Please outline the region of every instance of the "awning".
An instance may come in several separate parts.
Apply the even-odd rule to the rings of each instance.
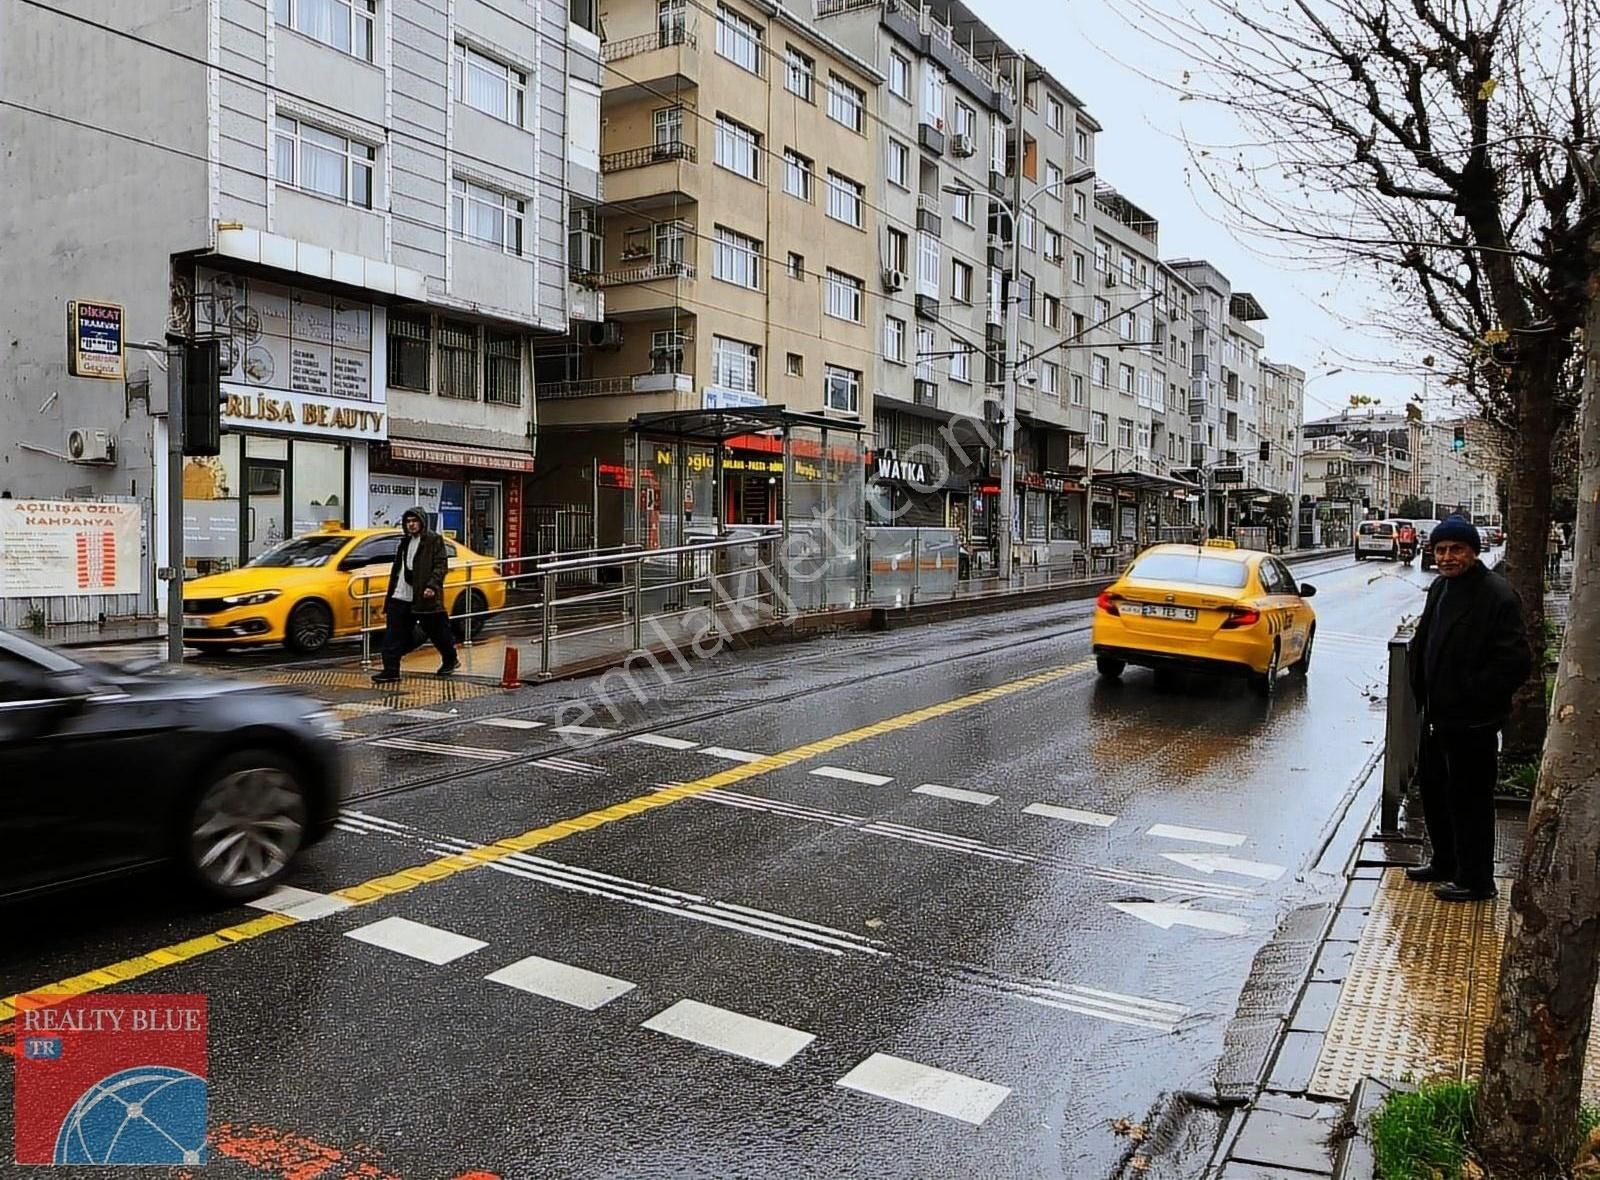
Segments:
[[[388,444],[389,455],[395,460],[448,466],[458,466],[491,470],[531,472],[535,469],[535,457],[531,453],[489,448],[391,439]]]
[[[859,434],[866,428],[862,422],[831,418],[820,414],[790,411],[781,405],[772,406],[649,412],[635,415],[629,424],[636,433],[653,438],[689,442],[715,443],[745,435],[754,435],[787,427],[804,426]]]
[[[1120,472],[1104,475],[1094,475],[1093,485],[1140,491],[1200,491],[1198,485],[1174,477],[1148,472]]]

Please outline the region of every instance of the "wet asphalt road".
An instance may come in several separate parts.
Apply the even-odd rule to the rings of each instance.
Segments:
[[[111,990],[207,993],[210,1006],[212,1123],[220,1128],[208,1175],[395,1178],[757,1176],[1101,1177],[1121,1174],[1131,1148],[1108,1124],[1141,1120],[1173,1091],[1208,1091],[1251,960],[1287,911],[1336,889],[1340,852],[1327,848],[1381,739],[1385,641],[1432,575],[1344,558],[1297,567],[1319,590],[1315,663],[1307,683],[1286,679],[1270,704],[1235,686],[1196,679],[1159,691],[1148,672],[1099,683],[1088,660],[1088,602],[724,656],[660,679],[645,673],[639,700],[617,680],[541,687],[462,700],[418,716],[359,714],[350,723],[355,790],[343,823],[295,872],[294,886],[323,895],[518,833],[549,829],[539,847],[203,955]],[[205,911],[152,885],[39,907],[15,921],[0,962],[2,996],[258,917],[257,909]],[[1202,1156],[1176,1154],[1151,1174],[1192,1175]],[[661,806],[633,807],[677,783],[693,787]]]

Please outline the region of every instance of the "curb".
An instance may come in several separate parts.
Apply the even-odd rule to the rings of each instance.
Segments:
[[[1384,1104],[1391,1094],[1411,1092],[1416,1088],[1410,1083],[1390,1081],[1369,1076],[1359,1083],[1349,1099],[1346,1110],[1346,1133],[1341,1139],[1335,1157],[1331,1180],[1372,1180],[1376,1175],[1376,1159],[1365,1130],[1371,1118]]]

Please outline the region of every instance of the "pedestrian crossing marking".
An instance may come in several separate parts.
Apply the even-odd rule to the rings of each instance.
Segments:
[[[545,722],[517,718],[501,717],[479,719],[478,724],[500,728],[520,730],[529,730],[545,727]]]
[[[699,743],[685,739],[675,738],[659,734],[648,733],[630,736],[629,740],[636,743],[664,749],[679,751],[694,749]]]
[[[814,1034],[689,999],[683,999],[643,1023],[644,1028],[773,1067],[783,1066],[816,1038]]]
[[[885,776],[830,766],[823,766],[809,771],[814,776],[870,786],[883,786],[893,781],[892,776]]]
[[[1239,834],[1207,829],[1164,824],[1158,824],[1151,827],[1147,834],[1153,837],[1233,847],[1241,845],[1246,837]]]
[[[1023,813],[1084,825],[1105,828],[1112,826],[1116,821],[1117,817],[1113,815],[1042,803],[1032,803],[1023,808]]]
[[[923,784],[913,789],[913,793],[917,793],[950,800],[972,803],[982,806],[989,806],[1000,799],[998,795],[933,784]]]
[[[453,932],[400,917],[392,916],[346,932],[346,937],[436,965],[443,965],[482,949],[489,944]]]
[[[835,1085],[981,1126],[1011,1093],[1010,1088],[883,1053],[874,1053],[839,1080]]]
[[[487,980],[583,1009],[593,1011],[636,988],[634,983],[537,956],[529,956],[485,976]]]

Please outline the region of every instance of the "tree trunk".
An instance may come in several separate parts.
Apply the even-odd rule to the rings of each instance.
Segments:
[[[1555,696],[1518,879],[1512,889],[1510,922],[1495,1015],[1485,1040],[1485,1067],[1477,1105],[1477,1147],[1492,1176],[1506,1180],[1536,1180],[1567,1175],[1574,1150],[1583,1071],[1600,962],[1600,278],[1591,279],[1591,303],[1587,325],[1575,573]],[[1545,538],[1529,535],[1521,553],[1530,555]]]
[[[1525,370],[1518,375],[1517,425],[1507,479],[1510,487],[1505,520],[1507,543],[1500,570],[1521,597],[1531,646],[1537,656],[1534,676],[1515,694],[1511,717],[1502,737],[1507,760],[1530,761],[1538,757],[1545,738],[1547,711],[1543,685],[1542,654],[1544,650],[1544,574],[1551,513],[1552,450],[1556,427],[1555,391],[1558,375],[1544,349],[1528,350]]]

